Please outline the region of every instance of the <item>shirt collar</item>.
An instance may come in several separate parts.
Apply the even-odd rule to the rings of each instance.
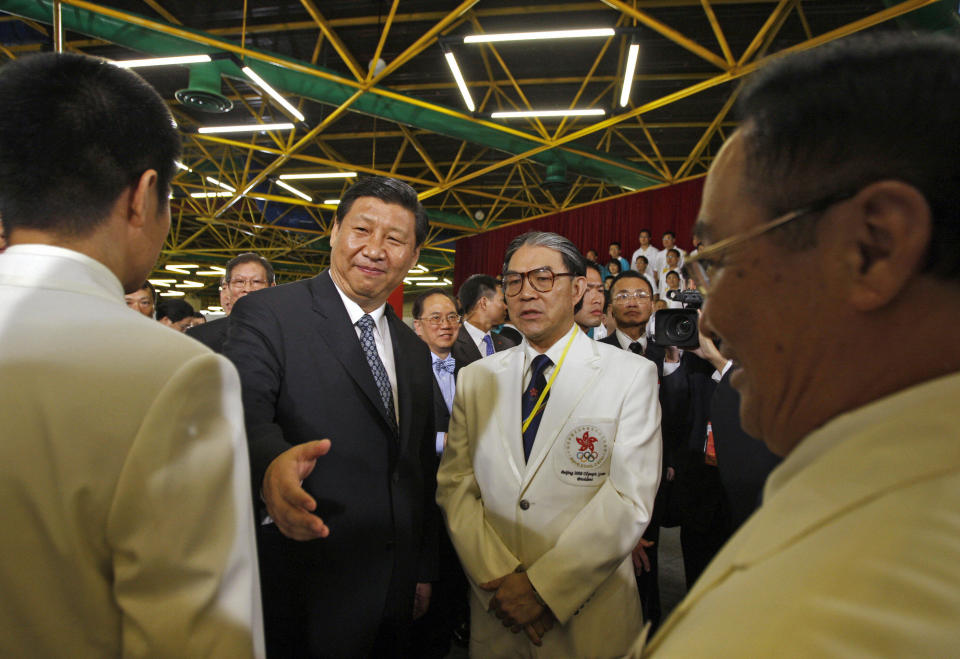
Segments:
[[[564,350],[571,335],[578,327],[575,321],[571,328],[544,353],[540,353],[528,343],[525,338],[523,343],[525,356],[525,369],[529,367],[535,357],[541,354],[546,354],[554,365],[557,364]]]
[[[630,345],[635,341],[618,328],[616,331],[616,336],[619,343],[623,349],[628,350]],[[641,337],[637,340],[641,345],[645,352],[647,345],[647,340],[645,334],[641,333]]]
[[[368,314],[357,303],[347,296],[332,277],[330,278],[333,283],[343,302],[350,319],[351,324],[355,325],[363,315]],[[385,313],[386,301],[376,309],[368,313],[378,328],[382,330],[382,323]]]
[[[489,333],[484,332],[468,321],[464,320],[463,325],[468,333],[473,340],[475,344],[479,344],[483,339],[483,337],[488,335]]]

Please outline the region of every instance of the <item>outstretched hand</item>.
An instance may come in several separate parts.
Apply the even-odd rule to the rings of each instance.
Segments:
[[[265,472],[262,487],[262,494],[269,514],[281,532],[291,539],[304,541],[329,536],[329,529],[318,516],[312,513],[316,508],[316,501],[302,488],[302,482],[312,471],[318,458],[326,454],[332,448],[329,438],[297,445],[276,457],[270,464]]]

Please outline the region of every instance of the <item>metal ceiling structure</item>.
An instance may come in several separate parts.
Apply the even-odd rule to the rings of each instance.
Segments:
[[[217,3],[192,0],[115,0],[108,5],[76,0],[0,0],[0,62],[52,47],[55,9],[59,8],[64,50],[118,59],[205,53],[215,58],[209,63],[138,70],[168,101],[183,134],[185,167],[174,180],[173,226],[159,264],[221,265],[237,252],[257,250],[274,263],[281,280],[310,276],[326,265],[333,204],[350,179],[289,180],[310,202],[278,184],[279,175],[342,171],[391,176],[410,182],[429,211],[433,227],[422,252],[422,266],[441,276],[451,271],[456,239],[577,206],[703,174],[734,123],[729,114],[743,78],[773,56],[812,48],[862,30],[898,28],[957,29],[956,3],[943,0],[607,0],[580,3],[544,0],[466,0],[460,3],[435,0],[239,0]],[[201,126],[295,121],[240,70],[248,65],[306,116],[291,130],[222,135],[198,133]],[[588,27],[618,28],[613,37],[487,44],[463,44],[463,35]],[[493,111],[570,108],[603,109],[602,117],[492,119]],[[626,56],[632,38],[641,48],[629,104],[618,106]],[[454,51],[477,109],[468,111],[444,57],[444,48]],[[207,301],[216,298],[216,279],[210,278],[199,291]]]

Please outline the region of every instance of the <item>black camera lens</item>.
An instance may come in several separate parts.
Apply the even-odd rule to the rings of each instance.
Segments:
[[[695,328],[693,323],[688,318],[681,318],[672,329],[677,338],[682,340],[688,338],[693,332]]]

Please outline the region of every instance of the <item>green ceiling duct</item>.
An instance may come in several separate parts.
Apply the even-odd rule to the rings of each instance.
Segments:
[[[178,90],[175,94],[176,99],[182,104],[193,109],[209,113],[226,113],[232,109],[233,103],[221,93],[221,73],[218,66],[211,64],[192,64],[190,68],[189,81],[187,89]]]
[[[511,154],[519,154],[538,147],[540,143],[459,117],[423,107],[413,99],[393,98],[367,92],[353,103],[349,109],[456,139],[476,143]],[[127,13],[131,20],[125,20],[63,3],[61,14],[64,29],[94,37],[151,55],[166,56],[188,53],[213,53],[217,50],[200,42],[159,31],[132,21],[157,22]],[[546,167],[561,166],[573,173],[627,188],[640,189],[663,182],[648,166],[617,158],[588,147],[566,146],[532,155],[530,159]],[[356,91],[356,87],[287,68],[249,59],[247,63],[272,85],[281,90],[306,97],[324,104],[339,106]],[[40,22],[51,23],[53,0],[0,0],[0,10]],[[242,77],[240,70],[230,60],[220,60],[213,63],[225,75]],[[340,77],[336,72],[327,71],[304,62],[262,51],[248,50]],[[203,38],[223,42],[221,38],[195,30],[175,26],[177,30]]]

